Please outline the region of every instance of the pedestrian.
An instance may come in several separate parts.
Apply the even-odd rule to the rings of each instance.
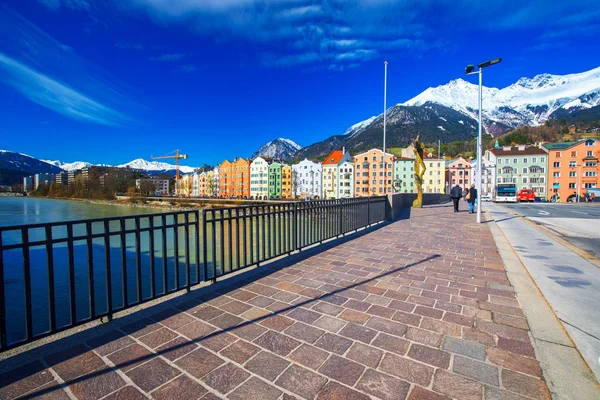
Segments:
[[[468,203],[468,209],[470,214],[474,213],[474,210],[475,202],[477,198],[477,190],[475,189],[475,185],[473,184],[469,190],[466,196],[466,199]]]
[[[451,189],[450,193],[450,197],[452,198],[454,206],[454,212],[459,212],[459,202],[462,197],[462,188],[457,184]]]
[[[590,202],[593,203],[595,202],[595,193],[592,192],[590,196]]]

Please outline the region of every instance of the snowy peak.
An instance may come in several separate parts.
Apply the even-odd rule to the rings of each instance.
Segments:
[[[289,139],[282,138],[278,138],[262,146],[258,151],[253,154],[251,158],[253,159],[260,156],[265,157],[269,157],[274,159],[285,160],[292,158],[302,147],[293,141]]]
[[[87,167],[92,166],[92,164],[88,162],[78,161],[70,163],[65,163],[59,160],[40,160],[42,161],[55,166],[62,169],[66,171],[70,171],[82,169]]]
[[[360,122],[353,125],[345,131],[343,135],[347,135],[347,136],[351,137],[356,133],[366,128],[374,122],[378,117],[379,116],[373,116],[365,120]]]
[[[168,171],[175,170],[177,166],[168,163],[156,161],[148,161],[141,158],[138,158],[127,163],[116,166],[122,168],[127,168],[138,169],[148,171]],[[194,167],[184,166],[180,166],[180,171],[184,173],[190,173],[194,171]]]
[[[600,67],[585,72],[566,75],[540,74],[532,78],[522,77],[514,84],[502,89],[482,87],[484,126],[488,128],[495,124],[501,124],[511,128],[527,125],[538,125],[543,123],[552,116],[555,111],[562,109],[577,109],[594,107],[600,104]],[[409,106],[421,106],[429,102],[444,105],[471,117],[475,117],[478,109],[478,85],[470,83],[461,79],[456,79],[447,84],[426,90],[403,104]]]

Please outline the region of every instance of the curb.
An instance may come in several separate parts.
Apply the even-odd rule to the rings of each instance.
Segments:
[[[553,399],[600,399],[600,387],[593,373],[575,346],[573,342],[561,323],[507,239],[490,214],[486,210],[486,218],[499,253],[505,266],[508,278],[515,289],[515,293],[529,324],[533,344],[536,357],[539,361],[545,379]]]

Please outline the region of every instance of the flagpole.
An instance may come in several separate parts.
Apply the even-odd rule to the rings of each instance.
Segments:
[[[384,63],[384,109],[383,114],[384,118],[383,129],[383,157],[382,155],[383,161],[383,194],[386,195],[387,191],[386,163],[387,164],[385,157],[386,153],[386,121],[387,87],[387,67],[388,63],[386,60]]]

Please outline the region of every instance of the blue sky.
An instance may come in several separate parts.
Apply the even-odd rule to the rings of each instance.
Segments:
[[[565,74],[585,71],[599,66],[600,8],[590,0],[549,1],[383,0],[278,0],[4,0],[0,5],[0,148],[29,154],[38,158],[114,164],[166,154],[178,148],[190,156],[185,165],[215,164],[234,156],[249,156],[264,143],[281,136],[307,145],[345,131],[351,125],[383,111],[383,61],[388,60],[388,106],[405,101],[426,89],[463,76],[465,65],[503,56],[503,62],[484,75],[485,86],[505,87],[523,76],[531,77],[540,73]]]

